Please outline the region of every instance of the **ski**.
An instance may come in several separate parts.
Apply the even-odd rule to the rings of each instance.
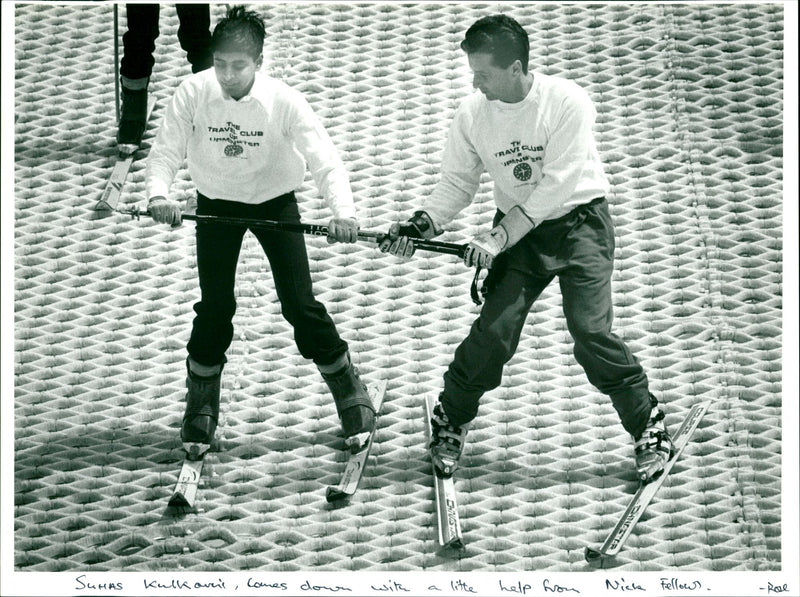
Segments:
[[[94,207],[94,211],[113,211],[119,202],[124,184],[134,160],[135,151],[125,155],[120,153],[105,187],[100,199]],[[151,116],[155,103],[155,98],[152,97],[148,99],[147,114],[146,118],[148,122]]]
[[[202,444],[183,444],[189,447],[185,458],[173,493],[167,505],[176,508],[193,508],[201,474],[204,457],[210,446]]]
[[[671,458],[666,463],[664,470],[658,478],[646,484],[640,485],[625,511],[608,537],[599,549],[585,547],[585,560],[592,565],[599,565],[607,558],[615,556],[621,549],[650,502],[667,477],[673,466],[680,456],[700,422],[710,406],[711,402],[707,401],[702,403],[694,405],[673,437],[674,452]]]
[[[444,547],[463,548],[463,543],[458,512],[458,507],[453,475],[443,477],[432,464],[438,526],[439,544]],[[431,421],[434,405],[434,399],[433,395],[427,395],[425,402],[426,427],[428,440],[432,437]]]
[[[337,486],[328,486],[326,490],[326,500],[330,503],[340,501],[353,496],[357,489],[364,472],[377,427],[379,415],[385,393],[387,382],[384,380],[368,387],[368,392],[371,397],[376,412],[375,425],[372,432],[368,434],[366,440],[362,442],[360,448],[355,452],[348,452],[348,459],[339,482]]]

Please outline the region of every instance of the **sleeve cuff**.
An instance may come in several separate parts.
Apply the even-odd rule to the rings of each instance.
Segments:
[[[160,180],[156,179],[152,179],[147,182],[147,189],[148,201],[152,198],[158,196],[168,197],[169,189],[169,185]]]

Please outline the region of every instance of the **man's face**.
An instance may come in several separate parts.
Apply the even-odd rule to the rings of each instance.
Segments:
[[[468,57],[469,66],[473,74],[473,87],[480,90],[488,100],[499,100],[509,102],[520,101],[516,97],[515,91],[518,85],[517,69],[518,61],[504,69],[494,64],[492,55],[487,53],[470,53]]]
[[[256,59],[246,52],[232,51],[218,51],[213,54],[215,72],[217,79],[224,91],[237,100],[248,93],[253,83],[256,73],[261,67],[264,57],[260,55]]]

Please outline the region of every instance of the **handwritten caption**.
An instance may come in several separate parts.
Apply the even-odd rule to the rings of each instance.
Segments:
[[[760,591],[765,591],[767,595],[773,594],[777,595],[782,594],[788,594],[789,589],[788,584],[774,584],[771,582],[767,582],[767,587],[760,587]]]
[[[145,573],[134,580],[105,580],[106,576],[83,574],[76,576],[71,590],[76,594],[128,595],[133,591],[138,595],[171,593],[229,595],[239,593],[245,595],[388,595],[392,594],[425,595],[492,595],[522,597],[528,596],[626,594],[657,595],[665,592],[672,593],[713,595],[713,589],[704,577],[687,577],[647,576],[646,580],[621,576],[592,574],[588,583],[585,576],[578,582],[569,582],[561,578],[523,576],[501,575],[488,579],[470,575],[466,578],[439,574],[414,576],[409,580],[369,575],[365,581],[359,583],[357,575],[337,575],[337,582],[330,582],[332,575],[316,577],[293,576],[289,579],[278,574],[224,574],[216,578],[212,575],[149,575]],[[758,589],[765,595],[790,595],[790,586],[786,583],[762,582]]]

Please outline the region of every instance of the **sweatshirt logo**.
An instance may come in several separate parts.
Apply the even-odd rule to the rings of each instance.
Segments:
[[[532,174],[532,170],[531,166],[527,163],[523,162],[516,165],[513,170],[513,174],[515,178],[521,181],[527,181],[531,178]]]
[[[264,136],[263,131],[257,130],[242,130],[238,124],[229,121],[223,126],[207,126],[209,135],[208,140],[213,143],[227,143],[223,149],[225,157],[240,157],[244,152],[244,147],[257,147],[261,145],[259,138]]]
[[[228,157],[235,157],[243,153],[243,149],[241,145],[235,143],[235,142],[228,145],[224,148],[224,154]]]
[[[533,172],[532,164],[542,161],[543,157],[544,147],[540,145],[533,145],[525,144],[518,140],[511,142],[509,146],[505,149],[494,153],[494,157],[498,159],[501,165],[505,168],[511,167],[513,176],[518,180],[522,182],[527,182],[532,178]]]

